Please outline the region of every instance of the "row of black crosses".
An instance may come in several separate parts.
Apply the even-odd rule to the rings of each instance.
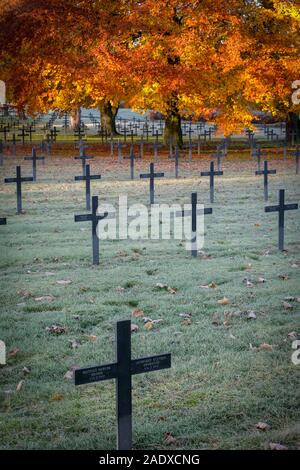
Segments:
[[[75,222],[92,221],[93,264],[99,264],[99,239],[97,235],[97,227],[99,220],[112,217],[107,213],[97,216],[98,208],[98,197],[93,195],[92,202],[92,214],[75,215]],[[5,183],[16,183],[17,191],[17,212],[22,214],[22,182],[36,181],[36,162],[40,160],[44,161],[45,157],[37,157],[35,149],[32,149],[32,157],[25,157],[25,160],[32,160],[33,177],[21,177],[21,166],[16,166],[16,178],[5,178]],[[86,156],[83,144],[81,140],[80,151],[80,156],[74,158],[82,160],[82,176],[75,176],[75,181],[85,181],[86,185],[86,209],[90,211],[91,189],[91,180],[97,180],[101,179],[101,175],[90,175],[90,166],[86,164],[86,161],[94,157]],[[279,211],[279,249],[284,250],[284,214],[285,210],[298,209],[298,204],[284,205],[284,190],[280,190],[279,202],[279,206],[272,206],[264,208],[266,212]],[[140,179],[149,179],[150,185],[150,205],[154,204],[154,194],[155,196],[154,186],[155,178],[159,178],[164,177],[164,173],[155,173],[154,168],[154,163],[150,163],[150,172],[145,174],[140,174]],[[192,210],[189,214],[183,212],[179,214],[175,216],[192,216],[192,233],[196,234],[197,212],[197,193],[192,193],[191,202],[192,206]],[[223,171],[214,171],[214,162],[210,162],[210,172],[201,172],[201,176],[210,176],[210,203],[214,202],[214,177],[223,175]],[[265,201],[268,201],[268,174],[276,174],[276,170],[268,170],[268,161],[264,161],[264,170],[255,171],[257,175],[264,174],[264,193]],[[197,256],[197,251],[195,248],[196,239],[194,242],[191,252],[192,256]],[[205,208],[203,214],[212,214],[212,208]],[[131,161],[131,175],[133,170],[132,167],[134,160],[131,153],[130,159]],[[6,224],[6,219],[3,218],[1,224]],[[178,157],[174,161],[178,163]]]

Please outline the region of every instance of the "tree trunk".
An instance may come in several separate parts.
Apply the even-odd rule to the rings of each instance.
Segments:
[[[118,133],[116,127],[116,117],[118,112],[119,106],[113,106],[110,101],[105,101],[102,105],[98,106],[101,114],[101,121],[102,129],[107,132],[108,135],[113,136],[118,135]]]
[[[295,144],[300,143],[300,117],[298,114],[290,112],[287,116],[286,123],[286,139],[288,144]]]
[[[183,146],[183,142],[181,124],[181,117],[178,110],[177,102],[177,98],[175,96],[169,100],[169,108],[165,118],[164,143],[169,146],[171,142],[173,146],[177,146],[181,149]]]
[[[75,108],[71,110],[70,115],[70,126],[73,131],[79,130],[80,126],[81,118],[81,109],[79,108]]]

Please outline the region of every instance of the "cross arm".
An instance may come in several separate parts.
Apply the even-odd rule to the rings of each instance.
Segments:
[[[33,177],[22,177],[21,180],[23,182],[28,182],[33,181]]]
[[[280,210],[279,206],[278,205],[276,206],[269,206],[265,207],[265,212],[276,212]]]
[[[13,183],[17,181],[17,179],[12,177],[13,178],[5,178],[4,181],[6,183]]]
[[[298,209],[298,204],[286,204],[288,205],[284,205],[284,210],[294,210]]]
[[[75,215],[74,217],[74,221],[76,222],[91,221],[92,219],[92,214],[84,214],[80,215]]]
[[[113,364],[108,364],[100,366],[94,366],[86,368],[76,369],[73,375],[75,385],[79,385],[84,384],[107,380],[117,378],[118,370],[117,363],[111,363]]]
[[[140,178],[145,179],[145,178],[149,178],[152,176],[149,174],[140,174]]]
[[[160,354],[162,355],[151,356],[138,359],[131,360],[131,373],[132,375],[159,370],[169,368],[171,367],[171,354]]]
[[[154,177],[164,177],[164,173],[156,173],[155,172]]]

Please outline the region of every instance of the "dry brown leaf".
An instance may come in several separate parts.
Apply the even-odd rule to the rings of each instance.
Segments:
[[[212,282],[206,285],[200,285],[200,288],[204,288],[206,289],[213,288],[217,288],[217,284],[214,282]]]
[[[184,321],[183,319],[182,325],[185,326],[190,326],[192,324],[192,320],[190,319],[185,319]]]
[[[224,296],[224,298],[217,301],[218,304],[221,305],[228,305],[230,302],[228,298]]]
[[[269,446],[270,450],[288,450],[288,447],[283,445],[279,443],[270,443]]]
[[[15,348],[7,354],[9,355],[7,356],[11,357],[15,357],[19,352],[20,351],[19,348]]]
[[[168,432],[168,433],[165,434],[164,439],[164,443],[168,445],[176,445],[178,441],[177,440],[173,435],[172,437],[172,434]]]
[[[92,334],[91,335],[87,334],[84,334],[85,337],[89,340],[93,342],[95,342],[97,340],[97,336]]]
[[[144,315],[144,311],[141,309],[134,309],[132,312],[132,316],[135,317],[143,317]]]
[[[261,350],[272,351],[273,349],[272,345],[271,345],[267,343],[263,343],[259,346],[259,350]]]
[[[76,349],[77,348],[81,345],[80,341],[79,341],[75,339],[76,340],[69,340],[70,345],[72,349]]]
[[[56,283],[60,285],[67,285],[71,284],[72,281],[70,280],[57,280]]]
[[[256,429],[264,431],[268,429],[269,427],[269,425],[267,423],[263,422],[259,422],[255,425]]]
[[[29,366],[29,368],[25,366],[24,366],[22,370],[23,374],[25,375],[30,373],[31,372],[31,368]]]
[[[289,276],[287,275],[280,275],[278,276],[280,280],[284,280],[284,281],[289,279]]]
[[[289,310],[293,309],[292,303],[291,305],[289,302],[284,301],[283,304],[283,306],[285,310]]]
[[[224,316],[230,318],[235,317],[239,317],[241,316],[241,312],[228,311],[224,311]]]
[[[54,394],[50,399],[50,401],[60,401],[64,399],[64,396],[60,394]]]
[[[258,283],[265,283],[266,281],[266,279],[262,277],[259,277],[258,279]]]
[[[51,325],[50,327],[46,327],[46,331],[48,331],[50,333],[57,334],[61,334],[66,333],[67,329],[65,327],[58,325]]]
[[[287,334],[289,335],[287,335],[291,340],[295,340],[299,338],[298,337],[300,338],[300,334],[298,334],[298,333],[294,331]]]
[[[153,323],[152,321],[149,321],[144,324],[144,328],[148,331],[152,329],[153,329],[154,324]]]

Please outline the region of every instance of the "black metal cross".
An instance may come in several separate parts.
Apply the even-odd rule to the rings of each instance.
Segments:
[[[208,172],[201,172],[201,176],[209,176],[210,178],[210,202],[213,203],[214,201],[214,177],[223,175],[223,171],[214,171],[214,164],[213,160],[210,164],[210,171]]]
[[[9,132],[9,126],[1,126],[0,133],[3,133],[4,142],[8,141],[7,140],[7,135]]]
[[[91,189],[91,180],[97,180],[101,179],[101,175],[91,175],[90,172],[90,165],[86,165],[85,170],[85,175],[81,176],[75,176],[75,181],[85,181],[86,183],[86,210],[90,210]]]
[[[192,209],[188,211],[183,210],[175,213],[176,218],[177,217],[184,217],[188,216],[192,218],[191,223],[191,229],[192,227],[191,236],[192,234],[191,241],[191,254],[193,257],[197,257],[197,251],[198,253],[197,246],[197,214],[202,213],[205,215],[210,214],[213,212],[212,208],[204,208],[202,212],[202,210],[197,208],[197,193],[195,192],[191,194],[191,203]]]
[[[29,134],[29,139],[31,143],[32,141],[32,133],[34,133],[37,131],[35,130],[33,125],[29,125],[28,127],[27,125],[26,132],[30,133]]]
[[[160,177],[164,177],[164,173],[155,173],[154,170],[154,163],[150,163],[150,173],[144,174],[140,174],[140,178],[145,179],[145,178],[149,178],[150,180],[150,205],[153,204],[154,204],[154,182],[155,178]]]
[[[24,160],[28,160],[27,161],[31,160],[32,162],[33,180],[34,181],[36,181],[36,163],[39,159],[39,161],[45,160],[45,157],[43,156],[37,157],[36,153],[36,149],[34,148],[32,148],[32,156],[30,157],[24,157]]]
[[[117,450],[132,450],[132,375],[171,368],[171,354],[163,354],[136,359],[132,359],[131,352],[131,320],[124,320],[116,323],[116,362],[104,365],[78,369],[74,370],[74,379],[75,385],[79,385],[98,382],[112,379],[116,379],[117,436]]]
[[[17,212],[19,215],[22,211],[22,192],[21,188],[22,182],[26,182],[33,181],[33,177],[21,177],[21,166],[17,166],[16,169],[16,178],[5,178],[4,182],[7,183],[16,183],[17,195]]]
[[[79,145],[80,143],[80,149],[79,147],[80,154],[78,157],[74,157],[75,160],[81,160],[82,164],[82,172],[83,176],[85,176],[86,162],[86,160],[92,159],[95,157],[91,156],[87,156],[85,153],[85,149],[81,140],[80,139]]]
[[[14,132],[11,139],[7,139],[7,142],[11,142],[12,144],[12,153],[14,157],[16,154],[16,146],[17,142],[18,142],[21,140],[16,138],[16,134]]]
[[[179,170],[179,159],[180,155],[179,154],[179,150],[178,145],[176,145],[175,150],[174,161],[175,159],[175,178],[178,178]]]
[[[138,159],[142,157],[138,156],[135,156],[134,152],[134,148],[132,144],[130,150],[130,156],[128,157],[124,157],[124,159],[129,159],[130,161],[130,177],[132,181],[134,178],[134,165],[135,159]]]
[[[74,222],[79,222],[92,221],[92,236],[93,258],[93,264],[98,266],[99,262],[99,239],[97,235],[97,226],[99,221],[103,219],[108,217],[109,214],[106,212],[102,215],[97,215],[98,205],[98,196],[92,196],[92,214],[74,215]]]
[[[216,154],[212,154],[211,157],[213,157],[217,159],[217,167],[218,171],[221,171],[221,159],[223,156],[223,151],[221,145],[217,145]]]
[[[296,163],[296,174],[299,174],[299,165],[300,149],[300,145],[297,145],[296,150],[291,150],[289,153],[290,155],[295,157]]]
[[[276,174],[276,170],[268,170],[268,161],[265,160],[264,163],[264,170],[259,170],[254,173],[257,175],[264,175],[264,197],[265,201],[268,201],[268,175],[271,174]]]
[[[29,136],[29,134],[27,134],[27,132],[24,125],[23,124],[22,129],[19,134],[17,134],[18,136],[22,138],[22,143],[24,146],[25,140],[25,138]]]
[[[7,219],[5,218],[0,218],[0,225],[6,225],[7,223]]]
[[[0,164],[2,167],[4,158],[3,151],[3,143],[1,139],[0,140]]]
[[[269,206],[265,207],[265,212],[278,212],[279,232],[279,242],[278,244],[280,252],[284,250],[284,219],[285,211],[290,210],[294,210],[298,209],[298,204],[285,204],[285,190],[280,188],[279,193],[279,205],[275,206]]]

